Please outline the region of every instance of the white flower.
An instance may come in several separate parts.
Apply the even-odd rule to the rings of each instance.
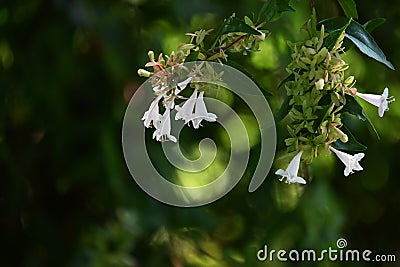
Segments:
[[[192,119],[194,107],[196,102],[197,96],[197,89],[195,89],[193,93],[190,97],[190,98],[186,100],[186,102],[181,106],[183,107],[177,106],[175,108],[177,111],[175,118],[175,120],[183,119],[185,122],[185,124],[189,122]]]
[[[260,35],[254,35],[254,37],[256,40],[263,41],[265,40],[266,34],[264,32],[260,31],[259,31]]]
[[[162,86],[158,85],[154,87],[153,86],[153,90],[155,94],[160,95],[165,95],[169,89],[168,88],[167,86]]]
[[[358,162],[366,155],[363,153],[358,153],[354,155],[348,154],[344,152],[338,150],[330,146],[330,150],[336,154],[336,155],[345,165],[344,175],[347,176],[352,173],[355,171],[353,170],[359,171],[363,170],[362,166]]]
[[[389,110],[388,105],[390,103],[396,100],[393,96],[388,97],[389,93],[389,92],[388,88],[385,88],[382,94],[382,95],[369,94],[365,94],[357,92],[356,95],[361,98],[373,105],[377,107],[378,107],[378,113],[381,118],[382,116],[383,118],[384,112]]]
[[[203,99],[204,91],[200,92],[196,100],[195,108],[195,112],[192,119],[191,118],[194,129],[198,129],[202,120],[206,120],[207,121],[212,122],[216,121],[217,117],[216,115],[212,113],[208,113]]]
[[[306,180],[301,177],[297,176],[299,168],[301,156],[303,152],[304,151],[300,151],[291,161],[288,166],[286,170],[279,169],[274,173],[283,177],[279,180],[282,181],[285,177],[286,179],[286,183],[290,184],[291,183],[297,183],[306,184]]]
[[[177,141],[176,137],[172,136],[170,132],[171,131],[170,112],[170,107],[168,106],[162,116],[154,125],[156,129],[153,134],[153,139],[155,139],[158,141],[171,141],[175,142]]]
[[[315,82],[315,86],[317,90],[322,90],[324,87],[325,82],[324,79],[320,78],[319,80]]]
[[[185,89],[187,85],[191,82],[192,78],[193,77],[191,77],[187,78],[187,79],[183,81],[178,83],[177,86],[175,94],[178,94],[180,92],[184,89]]]
[[[144,119],[144,123],[145,127],[149,128],[152,122],[154,126],[157,123],[154,123],[158,121],[161,119],[161,115],[159,113],[159,108],[158,103],[161,98],[161,96],[158,96],[158,97],[154,99],[150,105],[149,109],[144,114],[142,118],[143,121]]]

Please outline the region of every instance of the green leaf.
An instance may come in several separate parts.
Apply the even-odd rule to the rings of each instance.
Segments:
[[[375,18],[370,20],[363,25],[363,27],[366,31],[370,33],[378,27],[382,25],[386,20],[385,18]]]
[[[198,56],[200,51],[198,50],[192,50],[188,56],[186,57],[185,62],[197,61],[198,60]]]
[[[385,55],[372,38],[366,37],[365,33],[369,35],[370,36],[368,32],[367,32],[363,29],[364,33],[359,34],[358,32],[356,36],[350,35],[346,35],[346,37],[352,41],[359,49],[361,52],[374,59],[384,64],[389,68],[393,70],[395,69],[391,62],[387,60]],[[373,42],[372,44],[370,41],[371,39]]]
[[[367,149],[367,147],[366,146],[357,141],[353,134],[350,131],[344,124],[341,128],[342,131],[347,135],[348,139],[349,140],[345,143],[340,140],[338,140],[331,144],[331,146],[335,148],[340,150],[351,151],[356,151],[354,152],[363,151]]]
[[[296,80],[295,79],[295,77],[294,73],[292,73],[285,78],[285,79],[280,82],[277,88],[278,89],[279,89],[287,82]]]
[[[358,17],[356,6],[356,3],[353,1],[355,0],[338,0],[338,1],[344,12],[347,18],[353,18],[357,19]]]
[[[265,97],[266,96],[271,96],[273,95],[260,84],[258,83],[256,79],[255,80],[251,73],[246,70],[243,66],[234,61],[230,60],[229,60],[225,63],[228,65],[232,67],[237,69],[242,72],[247,76],[261,89]]]
[[[261,33],[257,30],[253,28],[249,25],[243,20],[238,18],[233,15],[232,15],[224,21],[224,22],[220,27],[216,34],[216,36],[212,46],[213,47],[215,46],[221,36],[228,33],[237,32],[246,33],[254,35],[261,35]]]
[[[364,27],[357,22],[352,20],[350,24],[346,29],[346,37],[354,43],[358,47],[361,52],[374,59],[384,64],[391,69],[394,70],[392,63],[386,59],[386,57],[373,38],[364,28]],[[346,25],[348,19],[343,17],[335,17],[337,18],[332,18],[321,21],[319,24],[324,24],[326,32],[332,32]]]
[[[267,23],[274,20],[279,19],[283,12],[289,11],[291,12],[295,11],[289,4],[290,0],[267,0],[260,10],[257,17],[256,22],[258,24],[265,23],[263,22]]]
[[[336,30],[330,32],[328,36],[324,38],[323,46],[325,47],[330,51],[333,49],[337,42],[337,41],[339,38],[350,24],[351,23],[351,19],[348,19],[347,23],[345,24],[340,28]]]
[[[291,107],[289,104],[291,98],[290,96],[286,96],[280,108],[275,114],[275,120],[278,122],[285,118],[289,112],[289,111]]]
[[[380,137],[376,129],[372,123],[372,122],[361,106],[355,98],[355,97],[348,95],[346,95],[346,103],[343,108],[341,112],[347,112],[355,116],[359,119],[368,122],[368,126],[369,125],[371,130],[375,133],[378,139],[380,139]]]
[[[316,113],[316,115],[319,117],[317,118],[314,124],[314,130],[317,131],[321,124],[330,113],[329,111],[331,107],[331,105],[326,105],[322,106],[322,109],[318,110]]]

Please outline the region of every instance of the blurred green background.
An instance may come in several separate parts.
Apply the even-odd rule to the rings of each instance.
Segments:
[[[134,183],[124,162],[121,143],[121,128],[125,109],[132,94],[144,80],[135,74],[148,61],[147,50],[170,53],[179,43],[188,41],[184,34],[202,28],[214,28],[235,11],[238,17],[257,12],[261,5],[261,1],[237,0],[154,1],[142,0],[109,1],[69,0],[32,0],[28,1],[2,1],[0,5],[0,162],[0,266],[272,266],[269,262],[257,262],[256,253],[265,243],[272,249],[313,248],[318,250],[334,247],[338,238],[345,237],[349,248],[371,249],[376,253],[397,255],[398,263],[386,266],[400,266],[400,181],[398,171],[400,144],[400,102],[393,103],[383,119],[379,118],[375,107],[364,105],[381,136],[379,141],[361,121],[352,121],[357,137],[369,147],[362,162],[364,170],[345,178],[342,164],[333,157],[322,157],[313,164],[309,171],[312,182],[305,187],[289,186],[278,182],[277,177],[271,174],[255,193],[246,192],[252,169],[257,162],[257,147],[255,145],[247,175],[236,188],[221,200],[203,207],[190,209],[170,207],[151,199]],[[291,1],[296,13],[285,13],[281,19],[266,26],[272,33],[261,47],[261,53],[237,59],[275,96],[283,95],[275,89],[286,74],[284,70],[289,58],[286,40],[297,41],[300,35],[300,28],[309,15],[309,2]],[[386,23],[372,34],[395,67],[400,68],[400,7],[396,1],[365,1],[358,1],[359,23],[377,17],[387,18]],[[344,57],[350,65],[350,72],[356,76],[358,89],[363,92],[380,93],[387,85],[393,95],[400,99],[400,78],[398,73],[362,55],[353,47]],[[316,0],[319,19],[343,14],[336,1]],[[324,261],[314,266],[366,266],[366,263],[345,263]],[[269,101],[273,110],[278,108],[282,98],[274,97]],[[284,262],[274,262],[273,266],[295,266]],[[277,132],[283,134],[285,127],[280,125]]]

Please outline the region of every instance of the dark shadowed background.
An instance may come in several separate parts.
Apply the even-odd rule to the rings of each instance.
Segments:
[[[398,174],[400,150],[400,101],[394,102],[383,118],[378,118],[376,108],[364,105],[380,134],[380,140],[360,121],[354,121],[357,137],[369,147],[362,162],[365,170],[344,178],[342,164],[332,156],[315,162],[310,169],[311,182],[303,188],[279,183],[276,176],[270,175],[255,193],[246,192],[252,167],[238,186],[221,200],[203,207],[187,209],[167,206],[150,198],[135,184],[128,171],[122,154],[121,131],[124,112],[130,97],[143,81],[135,72],[148,61],[147,50],[170,53],[180,42],[188,42],[185,33],[204,28],[216,28],[228,16],[235,12],[239,16],[256,13],[262,3],[256,0],[159,1],[137,0],[114,1],[64,0],[32,0],[28,1],[1,1],[0,9],[0,266],[263,266],[272,264],[257,262],[256,253],[265,243],[272,249],[311,248],[319,250],[334,247],[338,238],[345,238],[350,248],[370,249],[380,254],[396,254],[398,262],[387,266],[398,266],[400,259],[400,178]],[[291,1],[296,13],[285,13],[281,19],[266,26],[272,33],[261,47],[262,52],[238,59],[264,87],[277,96],[283,94],[275,89],[286,75],[285,67],[290,57],[285,40],[297,41],[300,37],[299,30],[309,15],[309,2]],[[375,17],[383,17],[388,20],[372,34],[395,67],[400,68],[400,7],[396,1],[365,1],[358,1],[359,22],[363,23]],[[360,91],[380,94],[384,87],[389,87],[392,95],[400,100],[400,79],[398,73],[362,55],[354,47],[344,56],[357,80],[357,86]],[[315,1],[320,19],[342,14],[336,1]],[[348,263],[324,261],[314,266],[342,266]],[[270,103],[273,110],[279,108],[281,98],[274,97]],[[257,148],[251,158],[253,166],[257,163]],[[273,266],[293,266],[289,263],[275,262]],[[277,133],[283,133],[286,126],[280,126]],[[353,262],[347,266],[366,266]],[[188,137],[181,142],[192,142]]]

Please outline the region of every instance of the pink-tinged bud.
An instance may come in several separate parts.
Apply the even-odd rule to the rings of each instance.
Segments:
[[[349,90],[351,94],[351,95],[355,96],[357,92],[357,89],[355,88],[350,88]]]

